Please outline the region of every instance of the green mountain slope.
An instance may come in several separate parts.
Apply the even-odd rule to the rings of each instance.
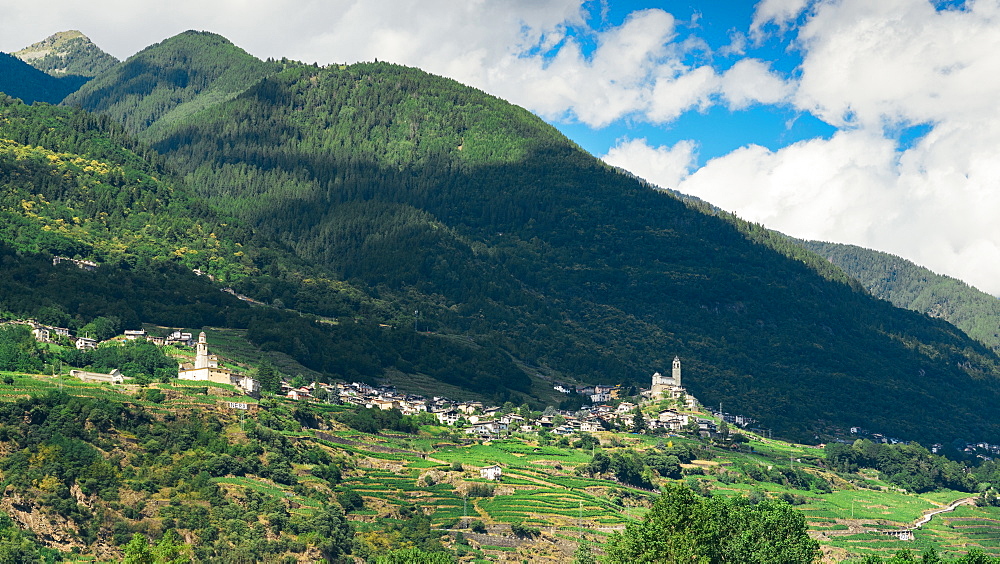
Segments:
[[[295,66],[244,87],[240,94],[180,119],[156,122],[143,134],[212,206],[253,230],[258,241],[276,241],[295,255],[257,266],[268,276],[242,278],[237,287],[251,295],[297,309],[335,317],[352,313],[341,304],[330,309],[321,297],[327,286],[315,280],[344,281],[394,306],[399,324],[407,311],[419,310],[423,328],[505,350],[533,372],[586,381],[643,382],[677,354],[686,362],[688,388],[703,401],[746,413],[789,435],[812,438],[813,433],[860,424],[900,436],[936,440],[1000,435],[1000,426],[984,415],[998,395],[997,356],[949,324],[895,308],[851,286],[847,277],[818,258],[767,236],[764,229],[654,190],[598,162],[527,111],[449,80],[390,64],[361,64],[342,67]],[[170,70],[200,43],[206,52],[220,48],[216,36],[185,34],[148,49],[121,66],[145,70],[116,85],[107,80],[86,108],[106,112],[134,128],[147,121],[147,104],[177,90]]]
[[[231,98],[261,78],[279,71],[282,64],[261,62],[221,36],[204,32],[189,31],[147,48],[88,83],[64,101],[68,105],[77,105],[107,114],[122,122],[128,131],[145,139],[155,139],[160,129],[201,109]]]
[[[87,79],[81,77],[71,76],[59,78],[51,76],[35,68],[15,57],[5,53],[0,53],[0,92],[22,100],[27,103],[38,101],[54,104],[58,103],[70,93],[79,88]]]
[[[55,77],[71,75],[91,78],[107,70],[119,61],[93,44],[89,38],[76,29],[57,33],[11,54],[40,70]]]
[[[192,291],[195,267],[225,284],[251,277],[261,284],[289,285],[260,271],[304,267],[279,243],[254,237],[252,230],[224,222],[165,168],[161,158],[137,143],[108,120],[74,110],[49,106],[27,106],[8,99],[0,101],[0,239],[4,268],[0,272],[0,310],[62,326],[79,327],[99,316],[113,316],[121,321],[120,329],[142,322],[176,326],[213,325],[245,329],[249,339],[262,348],[287,353],[329,376],[373,381],[389,370],[424,374],[477,393],[506,398],[513,390],[545,396],[546,389],[531,391],[529,379],[499,347],[394,329],[383,322],[393,320],[398,308],[347,283],[316,277],[301,282],[325,308],[344,312],[352,322],[334,325],[279,308],[234,309],[225,304],[242,303],[215,288]],[[72,277],[74,269],[52,267],[49,253],[95,259],[103,265],[95,271]]]
[[[945,319],[995,351],[1000,350],[1000,299],[980,291],[957,279],[937,274],[912,262],[894,255],[850,245],[811,241],[798,241],[801,245],[825,258],[861,282],[864,287],[875,296],[889,301],[898,307],[909,309],[937,318]]]

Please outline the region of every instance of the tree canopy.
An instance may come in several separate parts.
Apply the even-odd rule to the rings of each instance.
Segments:
[[[606,545],[607,562],[615,564],[642,562],[675,563],[699,562],[705,564],[737,563],[744,564],[768,564],[778,562],[793,564],[814,562],[820,554],[818,542],[808,537],[804,515],[782,501],[741,497],[729,498],[723,497],[703,498],[687,487],[679,484],[668,484],[641,523],[629,524],[623,532],[614,534]]]

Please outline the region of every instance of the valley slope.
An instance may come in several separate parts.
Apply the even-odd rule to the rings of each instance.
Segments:
[[[1000,350],[1000,299],[980,291],[957,279],[937,274],[910,261],[894,255],[850,245],[812,241],[796,241],[801,245],[824,257],[856,279],[875,296],[889,301],[898,307],[914,310],[936,318],[945,319],[995,351]]]
[[[184,177],[175,181],[200,201],[243,249],[206,269],[233,262],[243,266],[218,274],[239,291],[271,304],[338,320],[339,324],[298,326],[309,341],[277,322],[258,342],[293,355],[310,368],[338,377],[399,375],[395,383],[405,388],[407,374],[418,373],[495,397],[541,397],[553,380],[640,384],[677,355],[686,363],[686,385],[700,400],[754,417],[780,434],[809,440],[858,425],[897,436],[935,442],[1000,438],[1000,425],[987,415],[999,396],[997,355],[949,324],[875,300],[839,269],[757,226],[654,189],[601,163],[525,110],[463,85],[413,69],[384,63],[320,66],[258,61],[217,35],[190,31],[149,48],[100,75],[66,101],[117,120],[164,155],[164,166]],[[476,364],[496,367],[494,378],[473,377]],[[387,325],[382,329],[351,330],[345,321]]]

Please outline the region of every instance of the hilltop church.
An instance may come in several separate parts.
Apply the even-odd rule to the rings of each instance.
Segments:
[[[687,394],[685,389],[682,385],[681,374],[681,362],[678,356],[673,359],[671,376],[664,376],[657,372],[652,375],[651,389],[647,392],[643,392],[652,400],[669,399],[679,400],[684,401],[688,408],[695,408],[695,398]]]
[[[236,373],[226,368],[219,367],[217,355],[210,355],[208,350],[207,339],[205,332],[200,332],[196,346],[196,353],[195,362],[193,367],[189,364],[180,364],[178,372],[178,379],[201,381],[206,381],[233,385],[254,397],[258,397],[260,390],[259,383],[254,379],[248,376]]]

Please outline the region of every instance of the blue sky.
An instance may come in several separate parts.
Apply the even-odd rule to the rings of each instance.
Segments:
[[[686,139],[698,139],[697,165],[702,165],[709,159],[721,156],[748,144],[758,144],[774,150],[801,140],[832,135],[836,129],[807,113],[789,106],[757,106],[736,111],[719,106],[686,113],[667,125],[653,126],[640,120],[621,120],[602,128],[595,128],[571,119],[553,120],[554,125],[584,148],[596,155],[605,155],[612,145],[609,141],[630,137],[644,137],[650,144],[671,145]],[[746,37],[753,20],[755,4],[751,2],[632,1],[610,2],[593,1],[582,5],[588,15],[584,29],[576,29],[572,35],[580,42],[587,54],[592,53],[597,44],[592,30],[604,30],[622,25],[630,14],[641,10],[656,9],[667,11],[677,18],[679,39],[692,38],[704,43],[705,48],[695,49],[681,60],[690,65],[708,64],[720,71],[726,71],[742,58],[753,57],[772,62],[771,68],[788,77],[793,76],[802,61],[798,51],[789,44],[789,34],[779,34],[755,44]],[[745,43],[739,53],[732,52],[734,42]]]
[[[535,112],[594,155],[663,187],[676,189],[793,236],[855,244],[893,253],[1000,295],[1000,175],[1000,33],[1000,0],[759,0],[754,2],[599,0],[339,0],[300,2],[268,0],[174,0],[170,3],[52,0],[44,3],[8,3],[0,20],[0,51],[14,51],[60,30],[79,29],[116,57],[125,58],[152,43],[192,28],[220,33],[258,57],[286,57],[320,64],[385,60],[418,67],[482,89]]]

